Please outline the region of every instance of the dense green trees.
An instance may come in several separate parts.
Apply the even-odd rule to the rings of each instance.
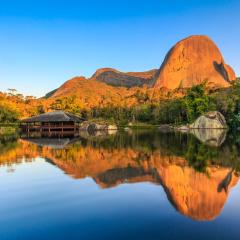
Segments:
[[[240,78],[238,78],[233,84],[232,88],[222,90],[212,94],[213,99],[216,105],[216,109],[222,113],[225,117],[229,126],[234,129],[239,128],[240,126]]]
[[[18,119],[19,115],[19,113],[14,109],[8,106],[0,104],[0,123],[10,123],[14,122]]]
[[[212,98],[207,94],[205,88],[205,84],[202,84],[194,86],[188,90],[186,95],[184,98],[184,102],[186,110],[188,122],[192,122],[193,121],[198,117],[203,114],[211,110],[215,110],[216,108]]]
[[[186,123],[187,121],[187,114],[186,107],[185,103],[183,99],[174,99],[172,100],[163,100],[155,107],[153,115],[153,122],[157,124],[177,124]]]
[[[196,118],[205,113],[211,111],[220,111],[226,118],[230,127],[237,128],[235,127],[240,127],[240,80],[238,79],[231,88],[228,89],[216,90],[211,93],[207,90],[205,84],[202,84],[194,86],[187,91],[184,97],[180,98],[168,99],[162,100],[158,103],[153,103],[143,96],[138,96],[142,103],[134,107],[125,107],[123,108],[110,106],[106,108],[94,109],[94,113],[88,115],[97,118],[110,119],[115,122],[125,124],[129,122],[147,122],[153,124],[184,124],[193,122]]]
[[[51,100],[36,99],[30,96],[22,98],[21,94],[17,94],[15,89],[10,89],[8,94],[0,93],[0,122],[13,122],[20,118],[31,116],[43,113],[50,110],[55,110],[59,109],[73,113],[82,117],[87,120],[94,119],[98,119],[116,123],[120,125],[125,125],[129,123],[135,123],[140,122],[154,124],[184,124],[193,122],[199,116],[209,111],[217,110],[221,112],[225,117],[230,127],[235,128],[240,128],[240,79],[237,79],[231,87],[226,89],[211,90],[207,90],[205,84],[194,86],[185,92],[185,90],[180,94],[175,94],[175,92],[171,92],[160,98],[153,97],[155,93],[147,89],[143,91],[136,90],[134,97],[136,101],[128,105],[127,101],[116,104],[112,101],[98,106],[94,105],[78,96],[68,96],[61,98]]]
[[[184,124],[193,122],[199,116],[207,112],[216,110],[221,112],[226,118],[229,125],[235,128],[239,126],[240,120],[240,80],[237,80],[231,88],[223,90],[217,90],[210,93],[206,89],[205,84],[196,85],[186,91],[185,96],[176,98],[167,98],[163,99],[158,102],[152,102],[150,98],[147,95],[140,92],[136,92],[138,104],[134,106],[129,106],[119,107],[109,104],[108,106],[102,107],[101,106],[88,109],[83,108],[78,103],[76,97],[68,97],[60,99],[56,99],[54,103],[51,106],[52,109],[60,109],[77,114],[87,119],[100,119],[116,123],[120,125],[125,125],[129,123],[140,122],[155,124]]]
[[[75,114],[80,115],[82,114],[82,107],[78,102],[76,98],[76,96],[66,96],[68,97],[60,98],[56,99],[50,106],[51,110],[62,110],[70,112]]]

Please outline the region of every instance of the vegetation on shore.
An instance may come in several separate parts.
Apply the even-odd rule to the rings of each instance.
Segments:
[[[30,96],[25,97],[13,91],[9,93],[0,93],[0,123],[11,123],[23,118],[39,114],[56,109],[61,109],[79,115],[87,120],[93,121],[115,123],[121,126],[127,126],[130,122],[130,127],[139,126],[146,126],[164,124],[170,124],[179,125],[193,122],[199,116],[209,111],[220,111],[225,117],[229,126],[234,129],[240,127],[240,79],[237,79],[230,88],[214,90],[212,89],[207,89],[206,84],[197,85],[187,90],[179,89],[173,93],[169,92],[163,96],[158,98],[152,98],[153,92],[151,91],[136,90],[135,97],[138,103],[132,104],[106,104],[102,106],[89,108],[85,107],[81,107],[78,103],[78,98],[75,96],[67,96],[63,98],[55,99],[50,101],[46,99],[36,99]]]
[[[7,126],[8,125],[4,126],[0,126],[0,136],[3,135],[10,135],[15,134],[17,130],[17,126],[15,125]]]

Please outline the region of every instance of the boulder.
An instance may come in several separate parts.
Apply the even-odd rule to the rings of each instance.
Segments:
[[[110,125],[103,123],[105,124],[100,124],[92,122],[88,122],[86,121],[82,123],[80,127],[80,130],[85,131],[89,131],[87,132],[92,133],[96,131],[106,131],[106,132],[110,131],[114,131],[118,129],[116,125]]]
[[[184,126],[177,127],[177,130],[181,132],[189,132],[189,128],[190,127],[186,126],[182,125]]]
[[[196,119],[196,120],[194,123],[190,124],[189,128],[192,129],[226,129],[228,128],[226,122],[225,118],[224,117],[221,113],[216,111],[212,111],[205,114]]]
[[[85,123],[81,124],[80,131],[86,131],[90,133],[94,132],[95,130],[96,132],[96,124],[94,123],[83,122]]]
[[[111,131],[115,130],[119,130],[118,129],[116,125],[108,125],[107,128],[107,130]]]

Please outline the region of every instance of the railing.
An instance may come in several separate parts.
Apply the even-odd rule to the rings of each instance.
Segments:
[[[49,125],[51,126],[39,126],[40,128],[45,129],[50,129],[48,128],[52,129],[56,129],[69,128],[76,128],[79,126],[69,125],[58,126],[54,125],[53,126]]]
[[[72,131],[80,129],[78,125],[58,125],[60,126],[52,125],[43,125],[39,126],[35,125],[22,125],[21,128],[26,131],[57,131],[55,130],[61,131],[72,130]]]

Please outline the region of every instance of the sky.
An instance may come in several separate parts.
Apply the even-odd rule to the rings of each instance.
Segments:
[[[208,35],[219,47],[227,63],[233,67],[237,75],[240,76],[240,29],[239,24],[240,0],[184,0],[180,1],[174,0],[123,0],[119,1],[107,0],[91,0],[86,1],[76,0],[7,0],[0,3],[0,91],[5,91],[9,88],[13,88],[26,95],[33,95],[39,97],[58,87],[67,80],[76,76],[83,76],[90,77],[98,68],[111,67],[125,72],[130,71],[142,71],[159,68],[168,50],[178,41],[190,35],[199,34]]]

